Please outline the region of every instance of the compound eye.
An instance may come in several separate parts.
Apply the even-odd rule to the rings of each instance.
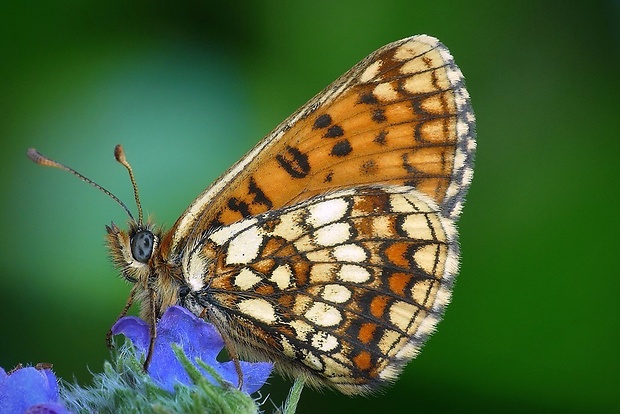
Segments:
[[[136,260],[143,263],[146,263],[152,255],[154,243],[154,236],[152,232],[145,230],[146,231],[141,231],[135,234],[131,240],[131,250],[133,258]]]

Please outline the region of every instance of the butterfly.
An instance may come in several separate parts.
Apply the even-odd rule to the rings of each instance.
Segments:
[[[115,196],[80,174],[30,149],[28,155],[37,163],[70,170],[117,200],[130,216],[128,230],[107,225],[107,240],[113,263],[133,286],[122,317],[136,300],[141,303],[141,317],[150,322],[154,338],[156,321],[170,305],[181,305],[213,324],[224,338],[231,354],[252,360],[269,360],[284,375],[303,378],[314,388],[330,387],[348,395],[372,393],[395,380],[409,360],[415,357],[439,321],[450,298],[460,259],[456,225],[472,177],[475,148],[475,118],[461,72],[447,48],[432,36],[418,35],[388,44],[372,53],[291,115],[194,200],[168,231],[143,220],[135,179],[121,146],[116,146],[115,157],[129,170],[139,212],[138,221]]]

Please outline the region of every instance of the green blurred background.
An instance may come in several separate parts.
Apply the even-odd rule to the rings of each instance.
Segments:
[[[484,412],[608,412],[620,410],[620,272],[614,264],[618,246],[619,154],[620,1],[577,2],[325,1],[306,2],[108,1],[4,2],[0,7],[1,266],[0,366],[10,368],[18,363],[52,362],[59,376],[88,383],[91,371],[99,371],[108,354],[103,337],[123,306],[129,290],[109,263],[103,240],[105,223],[127,221],[124,212],[105,196],[65,173],[35,166],[23,154],[30,145],[84,173],[132,205],[131,189],[125,171],[113,161],[113,145],[122,143],[135,170],[146,210],[162,223],[171,225],[196,195],[290,113],[373,50],[393,40],[420,33],[436,36],[449,47],[466,77],[478,122],[478,151],[474,181],[461,222],[462,271],[444,321],[417,360],[410,363],[399,381],[380,396],[353,399],[331,392],[304,391],[299,412]],[[274,378],[272,387],[263,390],[278,404],[286,393],[287,383]]]

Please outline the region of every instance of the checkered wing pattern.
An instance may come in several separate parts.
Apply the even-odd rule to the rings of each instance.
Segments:
[[[452,220],[443,218],[436,203],[425,194],[406,186],[366,186],[351,188],[313,197],[291,207],[264,213],[221,228],[206,235],[193,250],[207,268],[194,268],[186,262],[186,274],[195,274],[198,284],[205,273],[212,276],[205,288],[186,297],[184,305],[197,311],[208,308],[212,320],[245,357],[259,356],[276,361],[281,371],[292,376],[305,375],[310,384],[331,386],[347,394],[368,393],[396,378],[405,363],[415,356],[425,339],[433,330],[449,300],[453,277],[457,269],[456,235]]]

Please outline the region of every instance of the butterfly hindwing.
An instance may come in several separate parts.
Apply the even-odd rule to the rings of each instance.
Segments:
[[[368,392],[394,379],[405,363],[415,355],[438,321],[450,297],[450,289],[458,261],[453,220],[443,218],[436,203],[429,197],[408,186],[371,186],[350,188],[316,196],[287,208],[260,214],[220,228],[202,238],[202,242],[193,248],[194,260],[203,261],[203,286],[187,299],[199,307],[208,307],[216,323],[246,357],[260,355],[281,362],[278,366],[285,374],[308,372],[315,382],[327,383],[345,393],[361,393]]]

